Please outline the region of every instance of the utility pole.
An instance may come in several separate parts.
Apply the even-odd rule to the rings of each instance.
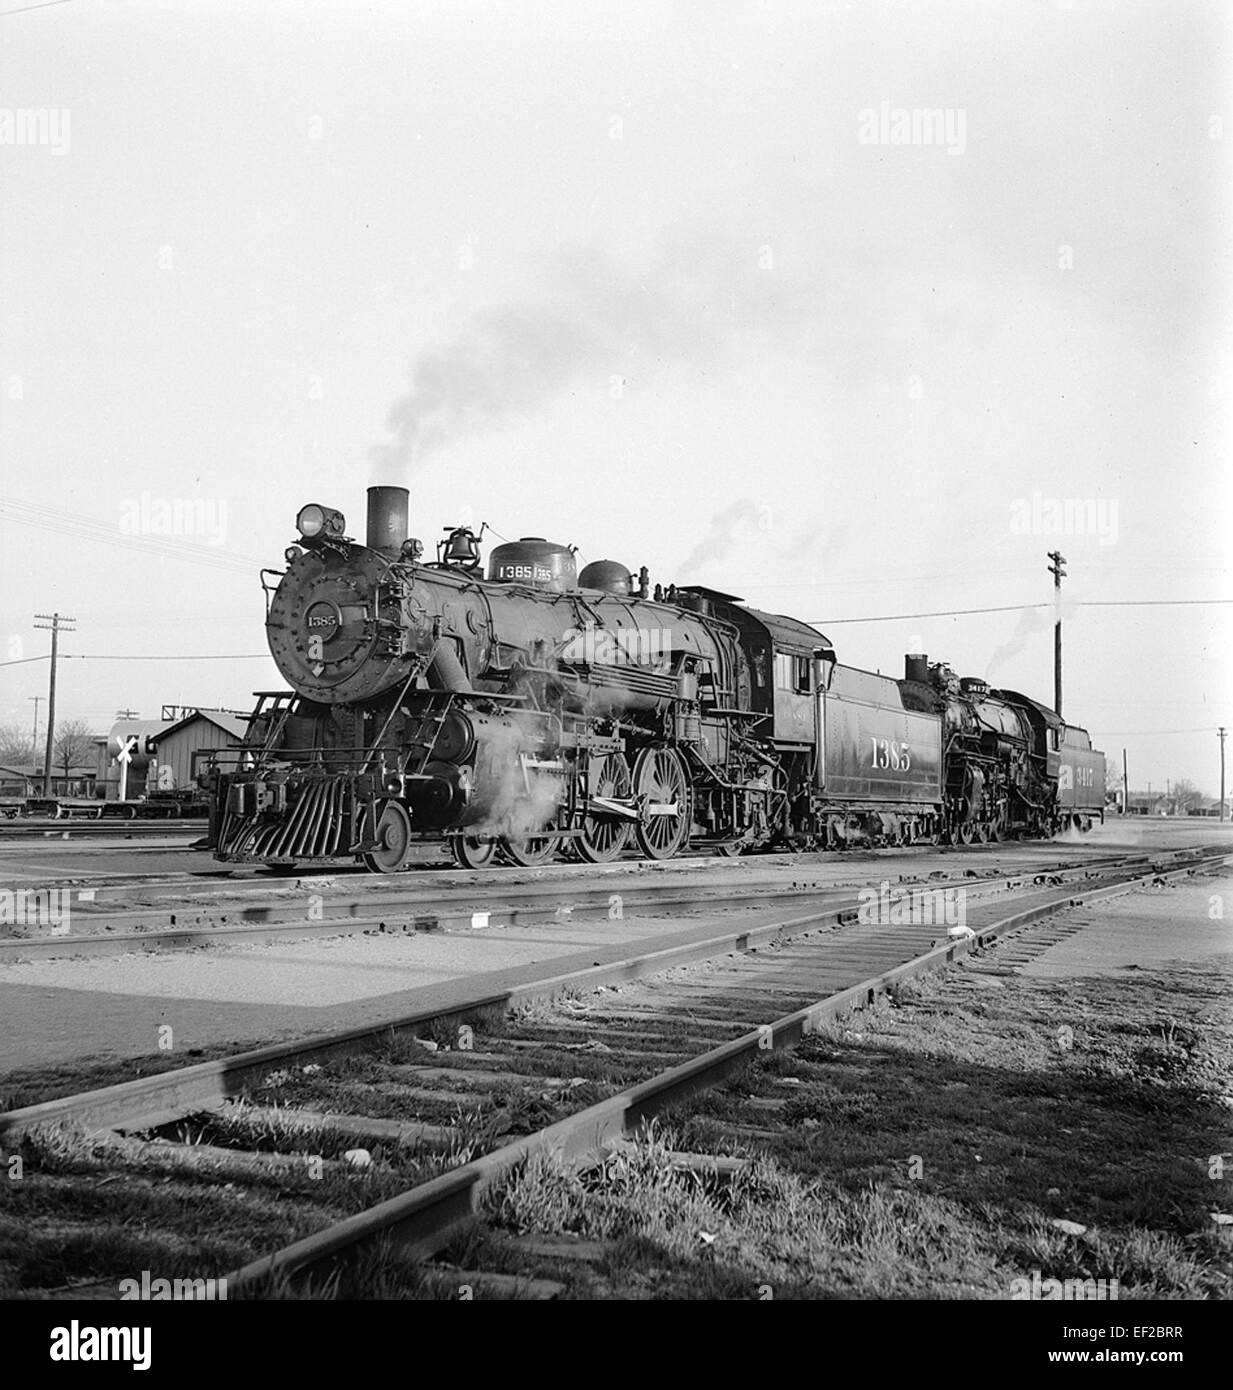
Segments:
[[[1060,718],[1062,714],[1062,631],[1061,582],[1066,573],[1063,567],[1066,561],[1059,551],[1048,552],[1048,557],[1054,563],[1048,568],[1054,577],[1055,599],[1055,709]]]
[[[35,618],[43,620],[35,623],[35,629],[50,630],[52,634],[51,643],[49,687],[48,703],[49,707],[43,778],[43,797],[51,797],[52,764],[54,735],[58,639],[60,631],[73,632],[74,628],[66,625],[75,623],[75,619],[53,613],[52,615],[36,614]]]
[[[1218,730],[1218,736],[1220,743],[1221,776],[1220,781],[1220,821],[1222,822],[1226,819],[1225,802],[1225,748],[1226,730],[1224,726],[1220,726]]]
[[[1125,747],[1123,750],[1123,815],[1129,814],[1128,784],[1127,761],[1127,755]]]
[[[42,701],[43,697],[39,696],[27,697],[33,702],[35,707],[33,724],[32,729],[32,762],[37,750],[37,737],[38,709],[39,705]]]
[[[136,718],[139,712],[126,708],[116,712],[117,719],[129,719]]]

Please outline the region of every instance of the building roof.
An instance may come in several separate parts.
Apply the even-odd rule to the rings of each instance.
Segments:
[[[209,709],[200,709],[165,728],[155,738],[156,744],[165,740],[199,719],[204,719],[221,730],[231,739],[242,740],[247,731],[249,721],[246,716],[238,716],[229,711]]]

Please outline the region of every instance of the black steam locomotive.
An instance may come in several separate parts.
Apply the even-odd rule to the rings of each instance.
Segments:
[[[955,676],[947,666],[910,654],[903,681],[842,665],[824,635],[801,621],[752,609],[734,596],[700,586],[660,588],[613,561],[597,561],[577,573],[573,549],[532,537],[496,546],[483,573],[479,537],[466,527],[452,528],[428,563],[418,540],[407,538],[407,490],[369,488],[367,544],[349,539],[341,513],[313,503],[300,511],[285,571],[265,571],[268,644],[292,691],[261,695],[242,747],[214,754],[201,773],[211,799],[210,844],[219,860],[290,864],[359,856],[375,872],[404,868],[420,840],[447,841],[458,865],[539,864],[559,854],[601,863],[630,850],[661,860],[696,845],[725,855],[760,847],[803,849],[867,844],[958,843],[1050,834],[1103,817],[1105,769],[1086,734],[1030,698]]]

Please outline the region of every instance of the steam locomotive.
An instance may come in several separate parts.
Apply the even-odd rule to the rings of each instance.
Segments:
[[[479,548],[485,529],[448,528],[432,562],[407,532],[407,489],[369,488],[366,545],[347,537],[343,514],[317,503],[302,507],[284,571],[263,570],[269,646],[292,690],[261,693],[242,745],[212,753],[200,776],[211,802],[209,843],[217,859],[280,865],[358,857],[374,872],[405,868],[420,841],[445,841],[460,867],[540,864],[560,854],[596,864],[631,850],[661,860],[695,846],[726,855],[763,847],[794,849],[913,843],[961,843],[1050,834],[1103,817],[1105,763],[1084,732],[1024,695],[955,676],[947,665],[909,654],[902,681],[840,664],[827,637],[805,622],[756,610],[735,596],[698,585],[650,589],[649,575],[603,559],[577,570],[574,549],[534,537],[495,546],[484,574]]]

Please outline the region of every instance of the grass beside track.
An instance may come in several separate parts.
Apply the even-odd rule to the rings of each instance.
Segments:
[[[1211,1213],[1233,1213],[1233,1067],[1232,964],[1216,962],[1065,983],[960,970],[922,978],[790,1052],[769,1056],[721,1089],[680,1107],[654,1135],[591,1173],[571,1173],[552,1160],[533,1160],[490,1200],[487,1227],[457,1241],[449,1256],[458,1267],[558,1280],[574,1298],[1012,1298],[1019,1280],[1117,1280],[1116,1298],[1126,1299],[1226,1299],[1233,1295],[1233,1228],[1213,1222]],[[326,1292],[349,1296],[458,1298],[466,1276],[401,1267],[397,1259],[371,1259]],[[728,1183],[671,1168],[668,1150],[746,1155],[753,1161]],[[527,1233],[599,1243],[588,1259],[527,1255],[519,1238]],[[1079,1235],[1052,1225],[1059,1218],[1087,1228]],[[774,1137],[741,1137],[741,1127],[774,1131]]]
[[[153,1053],[146,1057],[130,1058],[89,1058],[77,1063],[23,1068],[10,1072],[0,1080],[0,1113],[14,1110],[163,1073],[198,1063],[226,1058],[240,1052],[269,1046],[268,1040],[255,1039],[175,1051]]]
[[[1228,1007],[1233,969],[1227,962],[1068,983],[990,976],[960,969],[910,982],[876,1007],[748,1071],[736,1082],[677,1111],[664,1146],[694,1151],[757,1154],[755,1162],[726,1189],[669,1171],[655,1143],[588,1179],[543,1164],[523,1173],[494,1206],[495,1221],[509,1231],[556,1229],[611,1243],[601,1266],[569,1275],[569,1287],[583,1297],[971,1297],[1008,1298],[1016,1278],[1117,1280],[1119,1298],[1228,1298],[1233,1292],[1233,1235],[1210,1215],[1233,1210],[1233,1159],[1229,1079],[1233,1072],[1233,1018]],[[775,1139],[732,1143],[732,1126],[741,1124],[780,1131]],[[750,1108],[752,1097],[785,1101],[777,1112]],[[1081,1236],[1054,1227],[1055,1218],[1087,1227]]]

